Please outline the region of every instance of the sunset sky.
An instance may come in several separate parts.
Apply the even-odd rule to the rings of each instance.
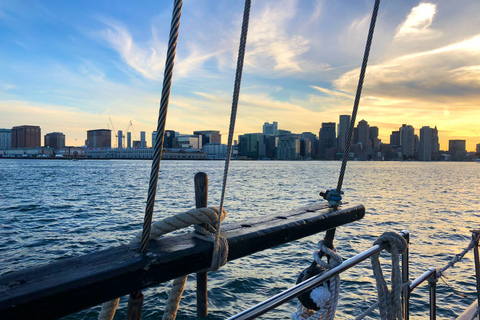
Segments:
[[[41,126],[42,135],[56,131],[65,133],[67,145],[83,145],[87,130],[109,127],[109,116],[117,130],[125,130],[131,119],[137,139],[140,131],[146,131],[149,146],[151,133],[156,127],[173,1],[4,1],[0,1],[0,129],[27,124]],[[422,126],[438,127],[441,149],[447,150],[449,139],[467,139],[467,150],[474,150],[480,139],[480,2],[476,0],[422,2],[406,0],[384,0],[381,4],[357,122],[363,119],[380,128],[381,141],[389,143],[389,134],[404,123],[413,125],[417,135]],[[322,122],[338,122],[338,115],[351,112],[374,0],[329,0],[321,1],[253,0],[236,130],[237,134],[261,132],[263,123],[277,121],[280,128],[297,133],[309,131],[317,134]],[[235,0],[184,0],[167,125],[168,129],[190,134],[194,130],[220,130],[226,143],[241,22],[244,2]]]

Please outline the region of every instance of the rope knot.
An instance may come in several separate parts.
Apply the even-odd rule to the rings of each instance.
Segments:
[[[400,254],[404,252],[406,250],[407,246],[406,240],[401,236],[398,234],[394,232],[386,232],[377,238],[377,239],[374,243],[374,245],[384,245],[386,251],[392,254],[394,253],[396,254]]]
[[[384,245],[386,250],[391,254],[391,261],[392,265],[391,272],[391,290],[388,289],[387,284],[383,275],[381,265],[379,259],[380,253],[371,256],[372,268],[376,283],[378,294],[378,300],[380,312],[380,318],[383,319],[393,320],[402,319],[402,311],[400,299],[401,294],[402,282],[399,261],[399,254],[404,252],[407,248],[407,244],[404,238],[393,232],[384,232],[374,243],[374,245]]]

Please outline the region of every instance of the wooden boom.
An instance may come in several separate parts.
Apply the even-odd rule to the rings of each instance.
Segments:
[[[0,277],[0,319],[55,319],[124,295],[185,275],[208,270],[212,257],[213,243],[195,238],[191,232],[183,235],[171,236],[150,242],[149,253],[145,255],[139,254],[139,245],[124,245],[104,250],[99,252],[13,273]],[[365,210],[363,204],[335,211],[322,203],[263,218],[251,219],[247,222],[225,225],[221,234],[228,240],[229,248],[228,261],[236,259],[295,240],[364,218]]]

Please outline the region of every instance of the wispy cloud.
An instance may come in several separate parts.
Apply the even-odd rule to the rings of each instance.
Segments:
[[[329,89],[320,87],[318,86],[310,86],[313,88],[321,92],[333,97],[338,97],[344,99],[353,100],[354,98],[355,97],[351,94],[346,93],[339,91]]]
[[[405,20],[399,27],[394,39],[400,41],[419,41],[436,38],[440,36],[440,32],[431,28],[432,23],[437,10],[437,5],[432,3],[420,3],[419,5],[413,8]]]
[[[413,98],[430,100],[437,99],[455,98],[460,94],[480,97],[476,81],[472,81],[478,74],[478,65],[480,65],[480,34],[470,39],[432,50],[406,55],[373,65],[369,67],[366,76],[365,91],[367,95],[395,98]],[[346,73],[334,82],[335,87],[341,91],[351,92],[355,88],[359,70],[355,69]]]
[[[255,72],[275,74],[308,73],[318,71],[329,66],[321,63],[316,64],[310,61],[303,55],[310,50],[310,39],[306,36],[300,33],[293,32],[291,26],[298,18],[297,5],[297,1],[287,0],[264,3],[264,6],[257,12],[252,14],[249,30],[246,63]],[[314,17],[319,15],[321,11],[321,6],[317,6],[314,12],[307,14],[306,20],[310,15]]]
[[[141,45],[136,43],[127,28],[119,22],[112,19],[102,18],[98,19],[108,27],[92,34],[105,42],[111,47],[117,51],[126,63],[148,79],[158,80],[162,79],[162,72],[164,67],[166,47],[162,42],[152,40],[149,44]]]

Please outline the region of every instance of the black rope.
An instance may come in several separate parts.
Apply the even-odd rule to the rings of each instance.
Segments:
[[[157,138],[155,142],[153,159],[151,168],[151,172],[143,228],[140,252],[145,254],[148,250],[156,192],[164,139],[165,128],[173,71],[178,35],[183,0],[175,0],[173,8],[172,19],[165,67],[161,100],[160,103],[159,116],[157,124]],[[130,294],[127,310],[127,319],[141,319],[141,311],[143,303],[143,295],[141,290]]]
[[[342,163],[336,191],[340,194],[341,191],[350,149],[356,117],[361,96],[362,89],[368,61],[371,46],[378,12],[380,0],[375,0],[370,26],[365,49],[362,65],[357,88],[351,119],[347,135],[346,145],[345,146]],[[335,228],[327,231],[325,238],[325,243],[329,248],[331,243],[332,245],[335,232]]]
[[[141,252],[146,253],[148,249],[156,192],[157,188],[158,176],[164,140],[165,126],[169,100],[173,71],[178,35],[183,0],[175,0],[174,3],[167,55],[164,74],[162,94],[160,103],[159,116],[157,126],[157,138],[155,142],[153,159],[151,168],[151,172],[143,228],[141,247]]]
[[[251,0],[245,0],[245,4],[240,41],[236,70],[231,112],[229,128],[228,144],[224,170],[223,183],[220,205],[219,215],[217,223],[217,232],[215,236],[215,240],[214,253],[218,246],[221,224],[221,215],[223,210],[226,190],[227,180],[231,155],[235,126],[238,104],[243,68],[246,44],[248,29],[250,10],[251,4]],[[215,269],[220,266],[215,266]]]

